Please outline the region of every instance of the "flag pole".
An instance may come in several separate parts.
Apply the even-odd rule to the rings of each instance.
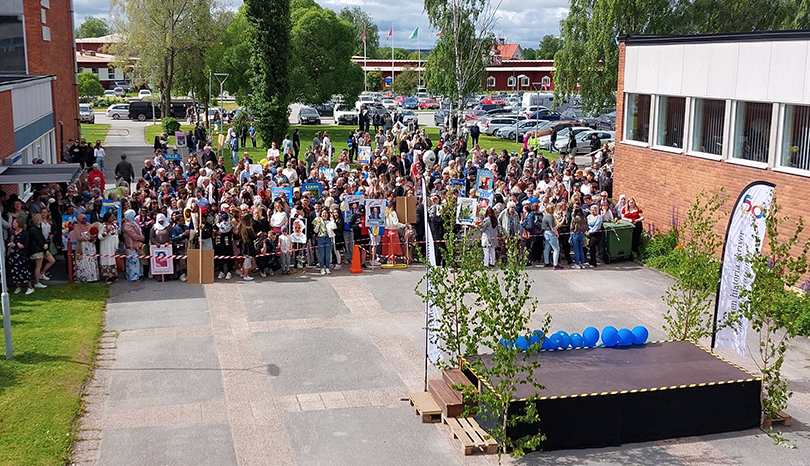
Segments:
[[[367,81],[367,51],[366,42],[367,44],[366,35],[366,28],[364,27],[363,35],[364,57],[364,90],[368,92]]]
[[[393,92],[394,72],[394,47],[393,24],[392,22],[391,33],[391,38],[392,58],[392,66],[391,85],[391,89]]]
[[[418,50],[418,64],[417,68],[419,71],[418,70],[418,75],[419,87],[422,87],[421,74],[421,31],[419,30],[420,26],[419,24],[417,28]]]

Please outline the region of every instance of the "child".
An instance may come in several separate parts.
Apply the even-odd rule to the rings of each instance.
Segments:
[[[258,264],[261,276],[265,278],[269,271],[269,276],[273,276],[276,270],[280,268],[276,245],[276,233],[270,230],[265,237],[263,231],[261,234],[263,237],[261,252],[262,256],[258,258]]]
[[[281,234],[279,237],[279,244],[282,275],[289,275],[291,272],[291,268],[292,240],[288,232],[287,226],[282,226],[281,230]]]

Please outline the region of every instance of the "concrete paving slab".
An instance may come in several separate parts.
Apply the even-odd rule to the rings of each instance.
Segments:
[[[414,289],[424,274],[424,266],[415,266],[407,269],[392,271],[395,275],[371,273],[361,275],[360,280],[363,285],[375,298],[385,310],[392,313],[417,311],[424,310],[424,302],[414,293]]]
[[[361,328],[322,328],[279,332],[261,332],[254,335],[256,346],[264,364],[276,366],[277,370],[268,375],[272,393],[278,395],[368,389],[403,386],[402,381],[380,351]]]
[[[445,426],[420,423],[407,403],[393,406],[340,409],[286,413],[282,415],[282,423],[296,465],[322,465],[341,466],[378,465],[419,466],[431,464],[438,464],[446,466],[461,465],[458,455],[437,431]]]
[[[224,395],[220,366],[213,337],[188,337],[177,338],[120,342],[113,367],[107,406],[111,409],[135,409],[159,406],[178,405],[220,400]]]
[[[127,303],[108,303],[107,326],[108,330],[127,330],[162,327],[172,327],[202,325],[207,325],[211,323],[209,309],[205,298],[189,298],[180,300],[172,301],[170,306],[159,302],[150,303],[139,302]]]
[[[192,299],[205,298],[205,291],[203,285],[190,284],[177,281],[161,282],[146,278],[142,280],[133,282],[121,281],[117,282],[110,287],[110,295],[108,303],[125,303],[142,302],[145,304],[155,304],[154,301],[161,302],[166,301],[172,303],[186,299]]]
[[[238,287],[244,306],[247,317],[249,322],[312,318],[325,318],[349,313],[349,310],[326,280],[296,281],[287,280],[281,285],[274,284],[271,291],[262,286],[242,286]]]
[[[154,426],[130,428],[106,429],[102,436],[98,466],[145,465],[200,466],[208,465],[215,466],[237,465],[230,425],[224,421],[214,421],[168,426]]]
[[[683,462],[668,453],[665,448],[656,443],[644,443],[615,447],[608,447],[599,449],[571,450],[548,452],[533,452],[517,460],[510,460],[506,463],[523,466],[545,465],[586,466],[616,466],[639,465],[672,466],[686,466]],[[693,463],[697,464],[708,464],[706,463]]]

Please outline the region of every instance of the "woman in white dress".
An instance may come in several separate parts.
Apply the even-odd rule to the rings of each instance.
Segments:
[[[119,229],[114,212],[107,211],[103,216],[101,225],[98,234],[99,241],[101,273],[107,284],[111,284],[118,280],[118,273],[115,255],[118,251],[119,241],[118,235]]]

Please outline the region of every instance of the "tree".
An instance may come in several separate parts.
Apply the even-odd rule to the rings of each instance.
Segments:
[[[425,0],[424,4],[431,26],[443,32],[426,63],[425,76],[428,88],[435,92],[448,96],[456,103],[456,108],[463,108],[463,103],[472,93],[481,88],[486,68],[491,62],[491,55],[495,41],[492,33],[497,7],[492,7],[488,0]]]
[[[77,79],[78,83],[79,97],[88,98],[96,97],[104,93],[104,89],[99,80],[97,75],[89,71],[78,73]]]
[[[363,70],[351,60],[354,50],[353,38],[355,33],[354,27],[348,22],[339,18],[332,10],[322,8],[312,1],[295,2],[292,12],[292,29],[291,38],[292,48],[291,71],[294,82],[307,84],[293,87],[292,97],[295,101],[311,104],[320,104],[331,99],[333,95],[342,95],[345,102],[353,102],[363,89]]]
[[[532,48],[524,48],[523,50],[524,58],[527,60],[536,60],[537,58],[537,50],[536,50]]]
[[[418,73],[411,67],[405,67],[401,73],[396,76],[393,82],[392,89],[394,92],[400,95],[412,95],[415,93],[418,86]]]
[[[200,57],[200,52],[210,45],[215,35],[210,32],[216,28],[214,18],[220,14],[216,0],[111,0],[110,10],[115,30],[122,35],[122,40],[112,45],[111,52],[118,56],[118,63],[121,67],[130,65],[129,57],[139,57],[134,63],[133,80],[137,83],[146,84],[159,91],[161,99],[161,108],[164,114],[170,114],[171,93],[176,76],[179,72],[178,61],[183,61],[183,55],[190,54],[184,58],[186,63],[193,63],[193,56]]]
[[[246,40],[249,35],[250,25],[245,12],[246,8],[243,4],[238,11],[221,36],[220,45],[214,53],[206,55],[206,63],[215,72],[227,73],[228,77],[224,84],[224,88],[232,95],[235,95],[238,103],[245,104],[250,101],[250,95],[253,91],[251,83],[254,73],[251,63],[251,48],[250,41]]]
[[[97,18],[92,16],[88,16],[75,32],[76,39],[102,37],[110,34],[110,25],[103,19]]]
[[[250,25],[248,37],[252,53],[251,60],[254,74],[251,82],[253,87],[252,112],[255,118],[257,132],[268,147],[272,141],[281,141],[287,131],[291,88],[290,71],[291,35],[290,0],[245,0],[245,13]]]
[[[680,340],[688,339],[695,341],[711,335],[713,314],[711,309],[712,297],[716,290],[720,264],[715,255],[723,240],[714,230],[723,213],[722,208],[727,198],[722,189],[704,201],[705,193],[701,191],[687,213],[687,218],[679,232],[681,243],[676,246],[676,255],[680,265],[675,276],[676,281],[666,292],[663,298],[669,308],[664,316],[665,323],[664,328],[670,338]]]
[[[338,17],[352,24],[355,30],[354,45],[354,55],[360,56],[364,56],[364,45],[362,41],[363,33],[365,30],[366,37],[365,52],[368,57],[375,57],[379,46],[379,33],[378,26],[373,22],[373,18],[355,5],[353,8],[345,7],[339,11]]]
[[[366,74],[366,80],[367,86],[369,91],[377,91],[382,90],[383,86],[383,82],[382,75],[380,71],[371,71]]]
[[[557,52],[563,47],[563,40],[552,35],[545,35],[539,45],[539,48],[536,53],[536,59],[541,60],[552,60]],[[525,49],[524,54],[525,56]]]

